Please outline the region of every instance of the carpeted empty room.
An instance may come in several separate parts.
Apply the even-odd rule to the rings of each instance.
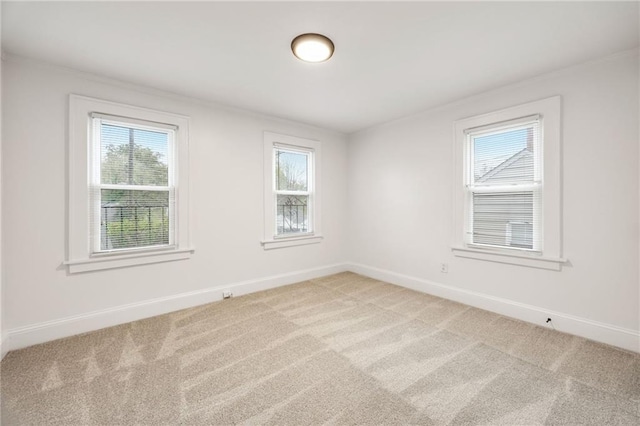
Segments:
[[[640,1],[346,1],[63,1],[0,0],[0,426],[347,425],[640,425]]]
[[[436,424],[554,424],[633,425],[639,423],[640,381],[640,355],[357,275],[341,273],[106,329],[11,352],[2,363],[3,421],[9,424],[62,424],[67,425],[158,424]]]

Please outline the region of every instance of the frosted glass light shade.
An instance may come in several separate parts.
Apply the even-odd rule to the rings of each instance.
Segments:
[[[293,39],[291,46],[292,51],[296,57],[303,61],[312,63],[323,62],[331,58],[334,52],[334,44],[330,39],[320,34],[310,33],[300,35]]]

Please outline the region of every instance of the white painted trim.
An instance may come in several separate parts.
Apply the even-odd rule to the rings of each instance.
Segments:
[[[341,272],[346,271],[346,264],[334,264],[321,267],[298,271],[208,288],[190,292],[128,304],[50,321],[14,328],[8,331],[7,339],[2,344],[2,351],[14,350],[57,339],[121,324],[222,300],[223,291],[231,291],[235,296],[239,296]]]
[[[471,208],[469,195],[465,188],[469,180],[469,167],[467,130],[492,125],[500,126],[504,123],[535,115],[542,117],[541,131],[542,141],[542,195],[541,218],[534,221],[534,226],[541,225],[542,257],[549,259],[562,259],[561,201],[561,164],[561,115],[562,105],[560,95],[547,98],[471,117],[458,119],[454,123],[453,158],[453,224],[452,247],[471,248],[468,239],[470,233],[468,216]],[[468,252],[454,251],[455,255],[477,259],[561,271],[562,263],[538,262],[515,256],[511,257],[503,255],[496,251],[487,251],[482,252],[466,251]],[[506,253],[508,249],[504,249],[501,253]]]
[[[191,248],[186,249],[145,251],[138,253],[112,256],[107,254],[102,256],[62,262],[69,267],[69,273],[80,273],[106,269],[127,267],[146,264],[159,263],[187,259],[194,253],[195,249]]]
[[[148,300],[26,326],[11,329],[0,343],[2,357],[9,351],[57,339],[116,325],[222,300],[222,291],[231,291],[235,296],[239,296],[341,272],[350,271],[407,288],[441,297],[545,327],[545,318],[552,317],[556,330],[590,339],[640,353],[640,332],[567,314],[467,290],[461,289],[427,280],[355,263],[336,264],[209,288],[181,294]]]
[[[263,184],[264,188],[263,199],[263,212],[264,222],[262,246],[265,250],[317,243],[321,242],[322,225],[321,206],[322,195],[321,182],[322,159],[321,150],[321,142],[317,140],[265,131],[263,135]],[[290,237],[276,236],[276,207],[274,197],[275,190],[274,173],[274,150],[276,146],[285,146],[289,149],[299,149],[310,154],[312,159],[309,180],[309,212],[310,230],[314,237],[303,241],[303,237]]]
[[[455,256],[488,261],[532,267],[551,270],[560,271],[563,265],[568,260],[561,258],[553,258],[541,256],[522,254],[516,252],[494,251],[479,249],[468,247],[452,247],[451,250]]]
[[[322,242],[323,236],[319,235],[310,235],[310,236],[291,238],[286,238],[263,241],[261,243],[265,250],[269,250],[274,249],[295,246],[313,244]]]
[[[8,346],[6,341],[9,340],[3,335],[1,336],[0,337],[0,361],[5,357],[9,350]]]
[[[356,273],[418,291],[441,297],[545,327],[546,318],[552,318],[556,330],[586,338],[636,352],[640,352],[640,332],[635,330],[620,327],[546,309],[480,293],[458,288],[415,277],[405,275],[386,270],[355,263],[347,263],[347,269]]]
[[[68,229],[66,263],[69,273],[82,272],[184,259],[190,256],[191,239],[190,218],[192,211],[190,197],[189,160],[189,130],[190,120],[188,116],[129,105],[73,94],[69,94],[68,139],[68,207],[67,211]],[[152,123],[161,123],[175,127],[175,147],[172,151],[177,158],[174,174],[175,219],[174,244],[177,248],[170,254],[148,251],[155,256],[129,256],[137,253],[132,252],[118,254],[112,253],[108,261],[92,261],[90,243],[90,217],[88,208],[91,204],[89,175],[90,169],[91,142],[89,117],[95,113],[105,114],[115,117],[126,117],[130,120]]]

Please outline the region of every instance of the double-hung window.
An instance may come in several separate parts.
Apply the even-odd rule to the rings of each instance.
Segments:
[[[460,120],[455,123],[455,136],[454,239],[453,251],[456,256],[555,270],[559,270],[564,261],[561,257],[560,196],[560,97],[554,97],[487,114]]]
[[[122,118],[93,113],[92,118],[91,158],[90,165],[91,187],[90,202],[92,209],[90,231],[92,254],[119,252],[157,248],[171,248],[175,243],[175,157],[174,153],[175,127],[158,123],[143,123]]]
[[[314,243],[320,241],[320,215],[318,214],[320,201],[319,190],[319,171],[320,143],[313,140],[265,132],[264,152],[265,184],[265,226],[263,246],[267,249]]]
[[[313,182],[311,178],[313,174],[313,150],[297,147],[276,144],[273,149],[274,163],[274,172],[273,180],[274,184],[273,195],[275,199],[276,213],[275,236],[279,237],[309,234],[313,232],[312,214],[313,202]]]
[[[543,191],[540,127],[541,123],[539,116],[521,118],[515,122],[494,124],[480,129],[471,129],[466,132],[466,180],[464,188],[466,192],[466,243],[470,246],[490,247],[537,252],[542,252],[542,226],[541,207]]]
[[[81,272],[184,259],[192,254],[189,229],[189,177],[188,136],[189,118],[184,116],[79,96],[70,95],[69,151],[69,231],[67,264],[71,273]]]

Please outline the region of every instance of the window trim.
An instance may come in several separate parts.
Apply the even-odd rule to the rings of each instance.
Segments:
[[[320,173],[321,155],[321,146],[320,141],[265,131],[263,149],[264,185],[264,220],[263,237],[261,244],[265,250],[318,243],[322,241],[320,209],[321,203]],[[278,235],[276,228],[275,181],[274,177],[275,165],[275,149],[279,147],[288,150],[310,153],[309,182],[309,219],[311,231],[305,233],[293,235]]]
[[[180,115],[72,94],[69,98],[69,189],[67,259],[64,263],[68,268],[69,273],[76,273],[185,259],[189,258],[193,253],[189,224],[190,212],[189,151],[189,117]],[[158,123],[158,128],[171,128],[175,131],[174,146],[174,154],[176,158],[174,165],[175,217],[174,221],[175,233],[173,245],[135,248],[129,250],[94,253],[91,238],[91,197],[90,182],[93,121],[95,117],[106,117],[125,123],[129,122],[134,125]]]
[[[559,270],[566,261],[562,256],[561,237],[561,113],[561,96],[556,96],[489,113],[458,120],[454,123],[454,192],[453,196],[454,206],[453,234],[452,251],[455,256],[495,262],[553,270]],[[543,185],[541,219],[543,248],[538,252],[469,244],[465,235],[466,225],[466,213],[468,208],[467,191],[464,186],[467,180],[465,159],[469,133],[484,128],[505,123],[513,123],[530,118],[538,114],[542,119],[540,132],[542,141],[542,177]]]

